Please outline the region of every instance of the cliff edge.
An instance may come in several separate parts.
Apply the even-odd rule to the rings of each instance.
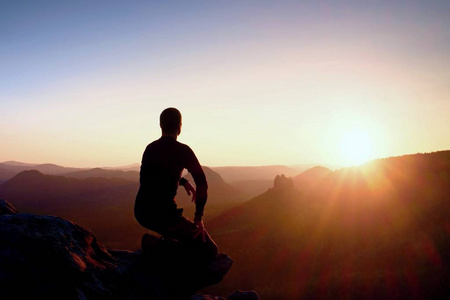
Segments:
[[[25,297],[52,299],[190,299],[196,291],[207,286],[220,282],[231,267],[233,260],[225,254],[221,254],[211,263],[193,267],[192,259],[180,253],[175,257],[173,251],[166,251],[163,246],[155,249],[157,256],[139,251],[108,250],[100,243],[92,232],[76,224],[58,217],[19,213],[8,201],[0,200],[0,293],[2,299],[21,299]]]

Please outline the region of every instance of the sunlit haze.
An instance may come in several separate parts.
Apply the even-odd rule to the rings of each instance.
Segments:
[[[160,136],[159,113],[168,106],[177,107],[183,115],[183,128],[179,141],[190,145],[203,165],[214,166],[237,165],[267,165],[326,164],[346,166],[358,164],[374,158],[450,149],[450,1],[238,1],[8,1],[0,4],[0,162],[10,160],[34,163],[54,163],[67,166],[117,166],[139,163],[145,146]]]
[[[341,150],[347,161],[345,163],[353,164],[357,165],[369,160],[373,157],[373,147],[371,141],[370,134],[362,131],[347,131],[342,138]]]

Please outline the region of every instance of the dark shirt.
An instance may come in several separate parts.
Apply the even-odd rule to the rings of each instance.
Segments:
[[[193,151],[186,145],[179,142],[174,138],[169,136],[162,136],[161,138],[151,143],[147,146],[143,155],[140,173],[140,186],[135,205],[135,215],[138,222],[150,229],[149,227],[156,227],[169,225],[175,219],[180,216],[175,199],[182,172],[185,168],[189,171],[194,179],[196,187],[196,207],[195,218],[201,218],[207,198],[207,183],[205,175],[201,166]]]

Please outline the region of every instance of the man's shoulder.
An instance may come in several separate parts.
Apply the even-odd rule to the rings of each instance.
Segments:
[[[187,149],[191,149],[188,145],[178,141],[175,142],[180,146],[178,147],[181,147]]]
[[[192,155],[196,156],[195,155],[192,149],[188,145],[177,141],[177,145],[180,152],[181,152],[185,155],[188,155],[185,157],[191,157]]]
[[[180,142],[174,139],[160,139],[162,138],[155,140],[148,144],[146,148],[147,149],[156,148],[163,147],[161,148],[166,148],[167,147],[181,149],[179,150],[193,152],[191,148],[186,144]]]
[[[160,142],[160,140],[158,139],[156,140],[155,140],[149,143],[146,147],[146,149],[151,148],[159,144]]]

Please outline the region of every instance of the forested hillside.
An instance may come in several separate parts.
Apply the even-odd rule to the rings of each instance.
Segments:
[[[376,298],[382,299],[445,298],[450,280],[449,272],[450,258],[450,151],[413,155],[377,160],[360,167],[342,169],[316,178],[315,189],[296,188],[291,184],[279,185],[246,203],[224,213],[209,224],[212,234],[221,248],[233,257],[236,263],[221,288],[225,290],[239,282],[245,289],[257,289],[263,299],[333,299],[338,294],[347,299]]]

